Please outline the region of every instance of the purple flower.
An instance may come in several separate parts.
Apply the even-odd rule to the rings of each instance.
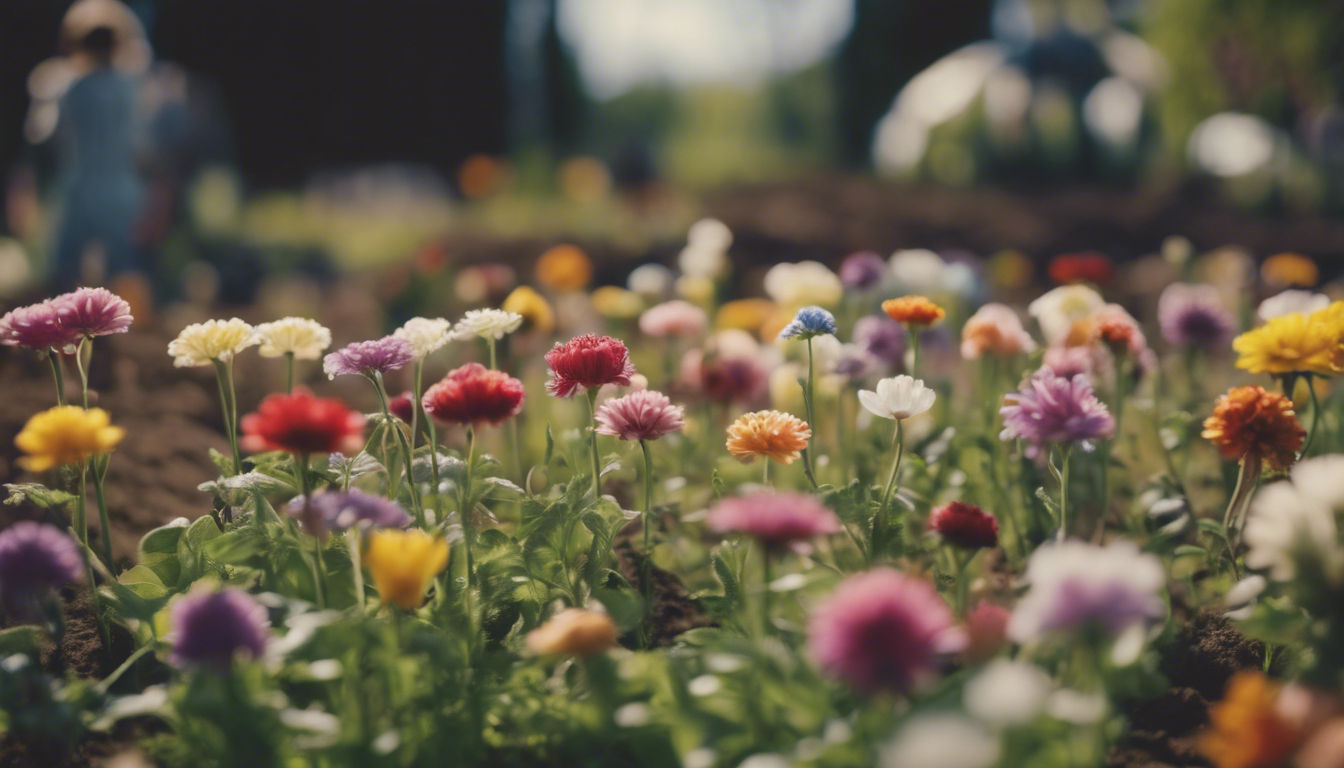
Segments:
[[[900,365],[906,349],[906,333],[901,324],[884,315],[870,315],[856,321],[853,331],[853,342],[864,348],[875,357],[888,365]]]
[[[304,516],[304,496],[299,496],[289,502],[286,512],[300,520],[306,532],[324,540],[330,530],[341,531],[356,525],[362,528],[403,528],[410,524],[411,518],[405,510],[394,502],[356,489],[343,492],[330,492],[315,494],[308,509],[308,518]]]
[[[1166,583],[1166,575],[1161,563],[1154,555],[1141,553],[1131,541],[1117,541],[1104,547],[1070,539],[1059,544],[1042,546],[1029,559],[1026,574],[1029,590],[1018,603],[1008,625],[1008,635],[1017,642],[1027,643],[1043,635],[1097,628],[1114,637],[1136,625],[1143,625],[1161,618],[1166,607],[1159,595]]]
[[[1023,383],[1019,391],[1006,396],[1008,403],[1000,409],[1005,425],[1000,437],[1006,440],[1021,438],[1028,443],[1028,455],[1036,456],[1042,448],[1057,444],[1079,444],[1090,450],[1090,440],[1112,436],[1115,426],[1114,419],[1103,404],[1096,397],[1086,376],[1077,375],[1070,379],[1059,376],[1049,369],[1043,369]]]
[[[79,333],[66,328],[60,321],[60,305],[52,298],[39,303],[14,309],[0,318],[0,343],[41,351],[54,350],[71,353],[81,337]]]
[[[54,526],[28,521],[19,521],[0,533],[0,597],[8,610],[26,616],[34,606],[35,599],[64,584],[80,582],[83,578],[83,563],[76,544],[71,538]]]
[[[1236,322],[1231,312],[1224,307],[1217,289],[1209,285],[1174,283],[1164,290],[1158,302],[1158,318],[1164,339],[1175,346],[1195,346],[1218,350],[1225,346],[1233,336]]]
[[[227,672],[240,653],[256,659],[263,654],[267,641],[268,621],[265,608],[244,591],[234,588],[224,588],[217,591],[197,592],[179,597],[172,607],[170,619],[172,628],[168,639],[173,644],[169,660],[179,667],[201,666]]]
[[[882,363],[866,349],[856,344],[845,344],[840,346],[840,352],[832,366],[832,372],[853,381],[864,379],[876,371]]]
[[[356,374],[371,376],[375,373],[384,373],[401,368],[415,359],[414,349],[408,341],[392,336],[387,336],[380,339],[353,343],[325,356],[322,369],[331,378],[341,375]]]
[[[71,333],[89,338],[127,331],[133,321],[129,304],[123,299],[104,288],[91,288],[85,287],[57,297],[52,301],[56,305],[60,324]]]
[[[863,251],[854,253],[845,258],[839,269],[839,276],[841,281],[846,287],[861,290],[873,287],[881,280],[887,269],[887,263],[880,255],[869,251]]]

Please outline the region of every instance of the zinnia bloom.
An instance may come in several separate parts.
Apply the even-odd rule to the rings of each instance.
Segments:
[[[205,667],[227,673],[239,655],[255,658],[262,656],[267,644],[269,624],[265,608],[244,591],[236,588],[224,588],[217,591],[196,591],[177,598],[171,606],[170,617],[172,628],[167,639],[172,646],[169,658],[174,665],[181,667]]]
[[[970,360],[978,359],[988,353],[1003,358],[1033,351],[1036,345],[1030,334],[1026,331],[1016,312],[1004,304],[990,303],[979,308],[965,324],[962,331],[961,353],[963,358]]]
[[[562,244],[549,249],[539,257],[535,267],[535,275],[538,282],[554,291],[579,291],[586,287],[591,280],[593,269],[591,260],[579,247],[568,244]]]
[[[763,492],[740,497],[725,498],[711,508],[706,519],[708,529],[721,533],[736,532],[752,537],[763,544],[768,552],[775,553],[817,537],[842,532],[842,526],[836,515],[813,496],[797,493]]]
[[[15,445],[27,455],[17,461],[22,467],[33,472],[42,472],[58,466],[82,464],[94,455],[110,452],[123,438],[126,432],[122,427],[111,426],[108,413],[100,408],[85,409],[77,406],[58,406],[33,415],[14,439]]]
[[[698,336],[704,332],[708,324],[708,319],[704,310],[688,302],[680,300],[673,300],[651,307],[640,316],[639,323],[640,330],[650,337],[657,338]]]
[[[297,317],[288,317],[256,326],[255,331],[260,342],[259,355],[268,358],[277,358],[292,354],[296,360],[317,360],[330,345],[332,341],[331,332],[319,323],[310,319]]]
[[[748,413],[741,416],[728,428],[727,450],[740,461],[748,463],[760,455],[786,465],[791,464],[801,456],[801,451],[807,447],[812,432],[807,423],[789,414],[771,410]]]
[[[666,395],[652,390],[640,390],[603,403],[597,410],[595,417],[597,434],[617,437],[622,440],[655,440],[684,427],[683,406],[674,406]]]
[[[370,534],[364,554],[364,565],[369,571],[383,602],[393,604],[408,612],[422,605],[425,589],[434,576],[446,567],[449,555],[449,546],[444,539],[416,529],[407,531],[389,530],[374,531]]]
[[[1258,386],[1242,386],[1231,389],[1216,402],[1212,415],[1205,420],[1202,436],[1211,441],[1226,460],[1239,461],[1248,458],[1260,461],[1277,470],[1285,470],[1294,463],[1305,439],[1305,431],[1296,416],[1292,401],[1284,395],[1266,390]]]
[[[841,264],[839,271],[840,280],[846,287],[859,290],[865,290],[876,286],[881,280],[887,270],[887,262],[876,253],[868,251],[854,253],[846,257]]]
[[[942,320],[946,314],[944,309],[925,297],[913,295],[887,300],[882,303],[881,308],[891,319],[906,326],[921,327],[930,326]]]
[[[28,618],[33,611],[35,601],[59,586],[83,581],[83,563],[76,542],[54,526],[25,520],[16,522],[0,533],[0,599],[8,610],[23,618]]]
[[[68,354],[72,353],[80,339],[80,334],[65,327],[60,321],[60,306],[52,298],[40,303],[14,309],[0,318],[0,343],[39,351],[54,350]]]
[[[821,335],[833,335],[839,330],[834,316],[829,312],[817,306],[808,306],[800,309],[795,316],[780,332],[778,338],[783,339],[800,339],[805,340]]]
[[[461,320],[453,326],[452,337],[461,340],[476,338],[498,341],[506,335],[515,331],[523,324],[524,318],[520,313],[499,309],[477,309],[467,311]]]
[[[1018,603],[1009,624],[1009,635],[1015,642],[1026,643],[1046,634],[1100,628],[1113,637],[1137,625],[1145,625],[1162,617],[1166,607],[1159,594],[1165,586],[1165,572],[1159,559],[1152,555],[1141,553],[1133,541],[1121,540],[1104,547],[1068,539],[1058,544],[1041,546],[1031,555],[1026,573],[1029,590]]]
[[[927,525],[929,530],[937,532],[943,540],[957,547],[972,550],[995,547],[998,543],[999,526],[995,518],[974,505],[959,501],[955,501],[932,511]]]
[[[1000,437],[1005,440],[1024,439],[1029,445],[1030,455],[1035,455],[1041,448],[1051,445],[1077,443],[1089,451],[1093,440],[1112,436],[1115,426],[1114,419],[1104,404],[1097,399],[1086,377],[1081,374],[1067,380],[1046,368],[1024,382],[1019,391],[1005,396],[1006,405],[999,409],[1005,425]]]
[[[404,339],[393,336],[388,336],[381,339],[352,343],[341,349],[326,356],[323,363],[324,372],[331,378],[341,375],[356,374],[371,376],[376,373],[384,373],[401,368],[416,359],[415,347]]]
[[[422,359],[446,345],[454,336],[450,334],[451,324],[444,318],[434,318],[416,317],[409,320],[393,332],[393,337],[407,341],[411,345],[415,359]]]
[[[52,301],[56,308],[60,324],[69,332],[88,338],[126,332],[133,322],[130,306],[125,300],[104,288],[91,288],[85,287],[57,297]]]
[[[1244,333],[1234,339],[1232,348],[1240,355],[1235,365],[1249,372],[1276,375],[1309,373],[1328,377],[1344,371],[1344,347],[1341,343],[1344,331],[1328,307],[1308,315],[1297,313],[1282,316],[1272,319],[1262,326]]]
[[[173,357],[175,367],[189,367],[209,365],[216,361],[227,362],[244,349],[260,343],[260,339],[252,326],[238,318],[226,320],[213,320],[189,325],[168,345],[168,354]]]
[[[602,654],[617,645],[618,631],[613,621],[607,614],[578,608],[569,608],[559,613],[526,635],[527,648],[536,654],[553,655],[591,656]]]
[[[551,395],[564,398],[571,397],[581,389],[589,389],[607,385],[630,386],[630,377],[636,373],[624,343],[611,337],[591,334],[577,337],[563,344],[558,343],[544,356],[551,372],[551,377],[546,386]]]
[[[1258,671],[1240,671],[1232,677],[1222,700],[1209,709],[1210,728],[1203,733],[1198,742],[1199,751],[1218,768],[1257,768],[1286,765],[1303,736],[1295,726],[1278,713],[1279,687]]]
[[[505,299],[501,305],[502,310],[523,316],[525,330],[531,330],[543,335],[549,334],[555,329],[556,321],[554,310],[544,297],[531,287],[523,285],[513,290]]]
[[[501,371],[488,369],[478,363],[472,362],[453,370],[426,391],[422,400],[422,406],[429,415],[444,423],[471,424],[486,423],[497,425],[519,413],[525,400],[524,387],[520,381]]]
[[[925,386],[923,381],[903,374],[893,377],[879,380],[876,386],[876,391],[862,390],[858,392],[858,398],[862,406],[871,413],[881,418],[903,420],[927,411],[931,408],[936,398],[936,392]]]
[[[1052,280],[1061,285],[1069,285],[1079,283],[1088,283],[1103,285],[1109,281],[1113,275],[1113,267],[1110,259],[1103,254],[1093,251],[1058,255],[1050,264],[1048,272]]]
[[[1168,343],[1182,347],[1191,346],[1207,349],[1222,349],[1232,337],[1236,324],[1235,316],[1223,306],[1218,290],[1211,285],[1175,283],[1164,289],[1158,303],[1158,318],[1163,336]]]
[[[316,397],[305,388],[297,388],[291,394],[273,393],[262,400],[256,412],[243,417],[241,421],[243,437],[239,444],[246,450],[256,452],[277,450],[302,455],[339,452],[355,456],[363,447],[364,416],[348,409],[340,400]]]
[[[959,650],[964,640],[955,628],[952,612],[931,584],[886,567],[847,577],[813,614],[808,627],[810,654],[825,673],[865,693],[893,692],[905,694],[931,681],[936,675],[937,654]]]
[[[1280,253],[1266,259],[1261,266],[1261,277],[1268,286],[1276,288],[1300,287],[1307,288],[1314,287],[1319,281],[1319,269],[1313,260],[1303,255],[1292,253]]]
[[[411,524],[411,517],[402,507],[390,500],[355,489],[343,492],[333,491],[314,494],[307,508],[307,520],[305,514],[304,496],[298,496],[287,504],[287,512],[302,522],[308,534],[325,539],[328,531],[341,531],[351,527],[401,529]]]

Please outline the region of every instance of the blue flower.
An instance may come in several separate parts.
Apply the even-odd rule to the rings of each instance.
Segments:
[[[793,320],[779,334],[779,339],[809,339],[819,335],[835,334],[838,330],[836,321],[833,315],[826,310],[816,306],[808,306],[799,310]]]

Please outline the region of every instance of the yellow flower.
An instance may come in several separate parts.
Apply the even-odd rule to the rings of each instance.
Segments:
[[[332,339],[330,331],[319,323],[310,319],[295,317],[287,317],[280,320],[266,323],[256,326],[255,331],[261,345],[258,351],[262,357],[273,358],[291,354],[298,360],[317,360],[331,343]]]
[[[617,645],[618,631],[610,617],[605,614],[582,609],[572,608],[563,611],[527,635],[526,642],[529,649],[538,654],[558,654],[588,656],[600,654]]]
[[[1309,373],[1329,377],[1344,370],[1344,303],[1338,302],[1326,308],[1310,314],[1294,313],[1274,318],[1262,326],[1242,334],[1233,340],[1233,348],[1239,355],[1236,366],[1252,373],[1267,373],[1273,375],[1296,373]]]
[[[744,330],[754,334],[760,332],[766,321],[776,314],[777,304],[766,299],[749,298],[726,302],[718,310],[715,317],[715,326],[722,330],[731,329]]]
[[[699,305],[709,304],[714,298],[715,286],[713,279],[703,276],[685,275],[676,279],[674,286],[677,295],[689,302]]]
[[[1210,709],[1211,726],[1198,740],[1198,749],[1218,768],[1260,768],[1285,764],[1300,740],[1299,730],[1279,715],[1277,709],[1278,688],[1259,672],[1242,671],[1230,680],[1224,699]]]
[[[534,330],[543,335],[551,333],[555,327],[555,314],[550,304],[535,290],[528,286],[519,286],[507,296],[501,306],[502,310],[523,316],[525,330]]]
[[[592,293],[591,300],[596,311],[601,315],[607,318],[619,320],[627,320],[638,316],[644,309],[643,299],[636,293],[617,286],[604,286],[598,288]]]
[[[450,548],[445,540],[418,530],[381,530],[370,534],[364,555],[364,562],[383,601],[394,604],[406,611],[414,610],[422,604],[424,592],[430,580],[447,565]]]
[[[1319,271],[1317,265],[1310,258],[1294,253],[1280,253],[1266,259],[1261,266],[1261,277],[1268,286],[1282,288],[1295,286],[1308,288],[1313,287],[1319,282]]]
[[[175,367],[185,367],[209,365],[215,360],[227,362],[240,351],[261,342],[253,327],[239,318],[226,320],[212,320],[187,326],[168,346],[168,353],[173,356]]]
[[[587,286],[591,280],[593,268],[589,257],[577,246],[565,244],[556,246],[543,253],[536,262],[535,273],[536,278],[542,285],[557,291],[578,291]]]
[[[764,456],[786,465],[793,463],[807,446],[812,433],[807,423],[789,414],[776,411],[759,411],[745,414],[737,419],[728,429],[727,450],[740,461],[748,463],[758,456]]]
[[[28,456],[19,459],[19,464],[29,471],[40,472],[62,465],[80,464],[95,455],[111,451],[124,437],[125,429],[110,425],[109,415],[100,408],[85,409],[75,406],[58,406],[32,416],[15,438],[15,445]]]

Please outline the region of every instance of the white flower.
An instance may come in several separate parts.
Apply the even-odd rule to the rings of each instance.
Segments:
[[[1344,552],[1339,545],[1337,516],[1344,512],[1344,484],[1339,481],[1344,472],[1344,455],[1330,455],[1303,460],[1292,469],[1289,481],[1271,484],[1260,490],[1252,501],[1243,535],[1248,548],[1245,564],[1252,569],[1269,569],[1272,579],[1288,582],[1306,569],[1313,577],[1324,577],[1332,586],[1344,582]]]
[[[394,332],[393,336],[407,341],[413,347],[415,359],[421,359],[446,345],[452,338],[450,331],[451,324],[443,318],[432,318],[416,317],[409,320]]]
[[[998,762],[1001,750],[999,738],[985,728],[962,716],[953,714],[926,714],[913,717],[904,725],[890,744],[883,749],[879,765],[883,768],[988,768]]]
[[[227,320],[212,320],[187,326],[168,346],[168,354],[172,356],[176,367],[208,366],[214,361],[229,362],[238,352],[261,342],[252,326],[237,317]]]
[[[645,264],[634,269],[627,279],[627,289],[645,296],[662,298],[670,294],[675,277],[672,270],[661,264]]]
[[[685,278],[715,279],[726,273],[729,265],[728,255],[726,251],[708,247],[696,245],[692,243],[683,248],[678,257],[678,265]]]
[[[721,221],[711,218],[705,218],[694,223],[689,229],[687,237],[688,243],[697,246],[725,252],[730,248],[733,241],[732,231]]]
[[[523,316],[517,313],[500,309],[479,309],[467,311],[453,328],[451,337],[460,340],[475,338],[498,340],[518,329],[524,320]]]
[[[823,264],[813,261],[795,263],[781,263],[771,267],[764,277],[764,290],[774,301],[787,308],[796,308],[809,305],[832,306],[839,302],[843,294],[843,286],[837,275]]]
[[[1295,313],[1309,314],[1329,306],[1331,300],[1326,295],[1305,290],[1289,289],[1281,292],[1264,300],[1258,307],[1257,316],[1261,321],[1268,321],[1274,318]]]
[[[1152,555],[1142,553],[1132,541],[1120,540],[1103,547],[1069,539],[1059,544],[1042,546],[1033,553],[1028,563],[1026,574],[1029,590],[1019,602],[1008,623],[1008,636],[1016,642],[1025,643],[1049,633],[1066,632],[1097,627],[1116,637],[1137,624],[1144,625],[1161,617],[1166,607],[1158,595],[1165,585],[1165,572],[1159,559]]]
[[[1005,659],[996,659],[988,665],[968,683],[963,692],[963,702],[968,712],[985,723],[995,726],[1009,726],[1027,724],[1043,711],[1053,687],[1051,677],[1037,666],[1027,662]]]
[[[903,374],[893,377],[879,380],[876,386],[876,391],[862,390],[858,392],[858,399],[865,409],[878,417],[896,420],[902,420],[929,410],[936,399],[936,393],[921,381]]]
[[[1039,297],[1028,306],[1028,313],[1036,319],[1048,344],[1055,345],[1062,343],[1068,336],[1075,323],[1096,313],[1106,306],[1105,300],[1092,288],[1082,285],[1069,285],[1056,288]]]
[[[258,351],[261,356],[270,358],[293,354],[296,360],[317,360],[331,344],[332,338],[329,330],[314,320],[296,317],[287,317],[282,319],[256,326],[255,330],[261,345]]]
[[[1229,620],[1240,621],[1249,618],[1253,612],[1259,596],[1265,589],[1268,583],[1264,576],[1257,574],[1253,574],[1242,579],[1230,588],[1224,597],[1224,604],[1228,610],[1224,614]]]
[[[895,252],[889,260],[889,267],[897,288],[906,293],[923,294],[937,294],[943,292],[947,285],[947,263],[937,254],[927,249],[908,249]]]

